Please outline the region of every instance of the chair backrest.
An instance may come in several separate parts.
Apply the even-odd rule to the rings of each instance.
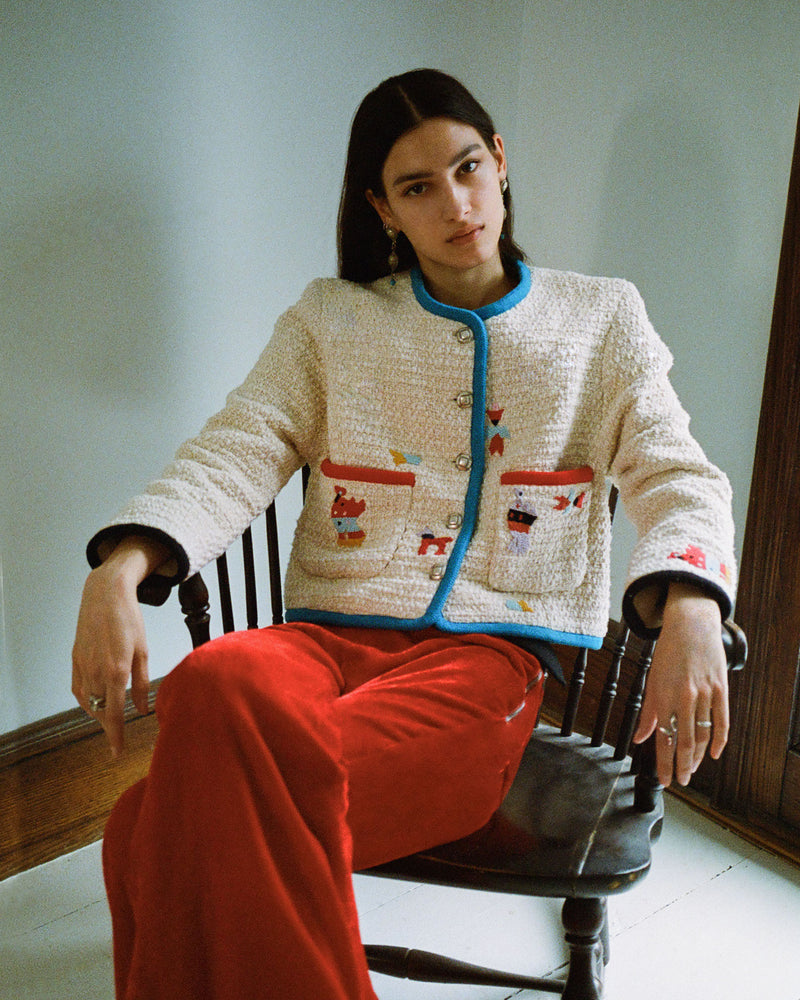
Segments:
[[[577,732],[589,736],[594,747],[608,742],[613,748],[616,761],[628,756],[642,703],[645,684],[655,645],[633,637],[625,623],[612,621],[601,651],[561,647],[558,652],[567,686],[548,685],[543,708],[543,719],[557,726],[565,737]],[[241,538],[242,571],[244,583],[245,623],[238,626],[234,616],[232,591],[227,554],[220,555],[216,562],[222,630],[227,633],[242,627],[253,630],[266,624],[260,617],[259,598],[262,591],[257,570],[257,544],[265,549],[272,625],[283,622],[282,582],[276,507],[274,502],[264,513],[262,526],[256,522],[245,530]],[[179,584],[179,601],[195,648],[210,639],[209,592],[199,573]],[[733,622],[726,622],[723,632],[729,666],[736,670],[744,664],[746,644],[743,634]],[[642,776],[644,789],[656,786],[654,740],[636,749],[634,765]],[[618,496],[615,486],[609,493],[609,508],[613,520]],[[263,542],[256,543],[254,534],[264,530]],[[308,469],[303,469],[303,494],[308,480]]]

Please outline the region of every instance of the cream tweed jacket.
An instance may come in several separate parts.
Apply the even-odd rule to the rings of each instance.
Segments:
[[[625,616],[639,632],[658,630],[658,601],[668,579],[690,580],[718,599],[727,615],[734,589],[733,529],[727,478],[709,462],[688,431],[689,422],[667,378],[672,358],[647,318],[641,297],[629,282],[519,266],[519,284],[506,298],[474,312],[443,305],[428,296],[419,270],[364,286],[336,279],[315,280],[278,322],[272,338],[248,378],[195,438],[183,444],[171,466],[89,543],[89,561],[96,565],[122,532],[144,531],[169,542],[176,558],[170,583],[198,570],[225,550],[303,463],[311,467],[310,487],[294,540],[286,582],[287,620],[413,629],[432,626],[455,632],[477,631],[597,647],[605,634],[609,612],[609,482],[615,482],[639,537],[630,561]]]

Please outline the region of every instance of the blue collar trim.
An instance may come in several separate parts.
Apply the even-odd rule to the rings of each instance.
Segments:
[[[515,261],[518,277],[517,285],[506,295],[500,299],[476,310],[468,310],[442,303],[432,297],[425,286],[422,272],[418,266],[412,268],[411,275],[413,291],[419,304],[428,311],[440,316],[467,323],[469,317],[476,317],[485,320],[501,314],[514,307],[526,297],[531,289],[532,281],[530,269],[523,262]]]

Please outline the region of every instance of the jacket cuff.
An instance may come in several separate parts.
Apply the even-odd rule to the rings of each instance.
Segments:
[[[663,618],[663,611],[666,601],[670,583],[679,582],[692,586],[704,595],[713,599],[719,604],[723,622],[729,617],[732,611],[732,601],[730,595],[721,587],[691,572],[676,570],[678,571],[661,571],[646,575],[633,581],[628,587],[623,597],[622,612],[625,621],[634,633],[647,640],[656,640],[660,635]]]
[[[144,525],[128,524],[112,525],[102,529],[89,541],[86,552],[88,561],[92,569],[98,568],[123,538],[135,535],[153,539],[170,550],[171,558],[143,581],[137,588],[137,597],[141,603],[157,606],[163,605],[168,598],[173,587],[188,575],[190,564],[188,556],[182,546],[172,537],[159,529]]]

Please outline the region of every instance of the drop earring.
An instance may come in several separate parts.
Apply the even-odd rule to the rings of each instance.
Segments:
[[[506,219],[508,214],[507,209],[505,205],[505,195],[508,190],[509,185],[507,178],[503,178],[500,183],[501,196],[503,197],[504,203],[503,216],[504,220]]]
[[[384,227],[384,231],[391,242],[391,246],[387,261],[389,267],[390,283],[393,287],[396,283],[395,276],[395,272],[399,264],[399,257],[397,253],[397,246],[398,232],[387,223]]]

